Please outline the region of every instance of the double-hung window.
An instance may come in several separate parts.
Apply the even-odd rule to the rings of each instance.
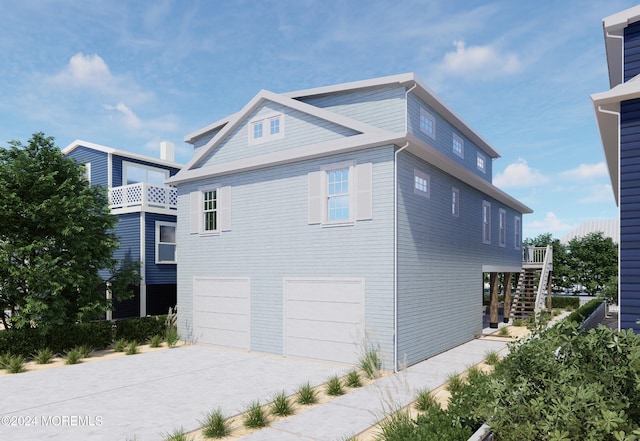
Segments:
[[[487,244],[491,244],[491,204],[486,201],[482,201],[482,239],[483,243]]]
[[[203,230],[206,232],[213,231],[218,231],[217,213],[218,215],[217,198],[217,189],[212,190],[208,190],[203,192],[203,218]]]
[[[514,245],[515,249],[520,249],[521,247],[521,218],[517,215],[514,219],[514,227],[515,231],[514,236]]]
[[[504,247],[506,246],[506,212],[504,209],[500,209],[499,212],[499,246]]]
[[[249,122],[248,129],[248,144],[251,145],[257,144],[283,138],[284,134],[284,119],[283,114],[269,114],[271,115],[260,116],[255,118]]]
[[[459,217],[460,205],[460,193],[458,188],[452,187],[451,211],[452,216],[455,217]]]
[[[349,181],[349,168],[342,168],[340,169],[327,171],[327,179],[328,187],[327,192],[328,222],[348,221],[351,219],[350,212],[351,199]]]
[[[174,264],[177,262],[176,253],[176,223],[157,221],[155,225],[156,231],[156,264]]]
[[[218,235],[221,231],[231,231],[231,187],[222,187],[215,185],[202,187],[196,191],[190,192],[190,233],[204,235]]]

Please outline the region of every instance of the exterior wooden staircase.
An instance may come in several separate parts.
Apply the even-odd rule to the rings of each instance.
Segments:
[[[533,316],[537,319],[540,313],[545,307],[547,297],[551,296],[551,292],[548,292],[549,282],[553,268],[552,251],[552,246],[545,247],[528,247],[524,249],[523,264],[519,277],[516,289],[512,299],[510,319],[524,319]]]

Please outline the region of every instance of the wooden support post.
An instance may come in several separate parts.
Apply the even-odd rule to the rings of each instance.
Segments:
[[[550,313],[552,310],[552,272],[549,272],[548,282],[547,289],[547,308]]]
[[[504,323],[508,323],[510,318],[511,308],[511,289],[512,291],[511,282],[511,277],[512,273],[507,271],[504,275],[504,283],[503,281],[504,288],[504,297],[503,320]]]
[[[490,272],[490,318],[489,320],[490,324],[490,328],[498,328],[498,295],[499,291],[498,276],[498,272]]]

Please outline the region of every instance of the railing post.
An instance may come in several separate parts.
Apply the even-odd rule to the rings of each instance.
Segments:
[[[145,209],[147,205],[147,201],[148,199],[147,194],[148,188],[147,183],[144,182],[140,184],[142,186],[141,203],[142,208]]]

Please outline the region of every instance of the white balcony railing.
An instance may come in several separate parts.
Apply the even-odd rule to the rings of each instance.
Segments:
[[[146,183],[138,183],[134,184],[111,188],[109,194],[110,207],[113,212],[136,211],[138,210],[145,211],[152,209],[163,211],[172,211],[177,210],[177,190],[175,187],[154,185]]]

